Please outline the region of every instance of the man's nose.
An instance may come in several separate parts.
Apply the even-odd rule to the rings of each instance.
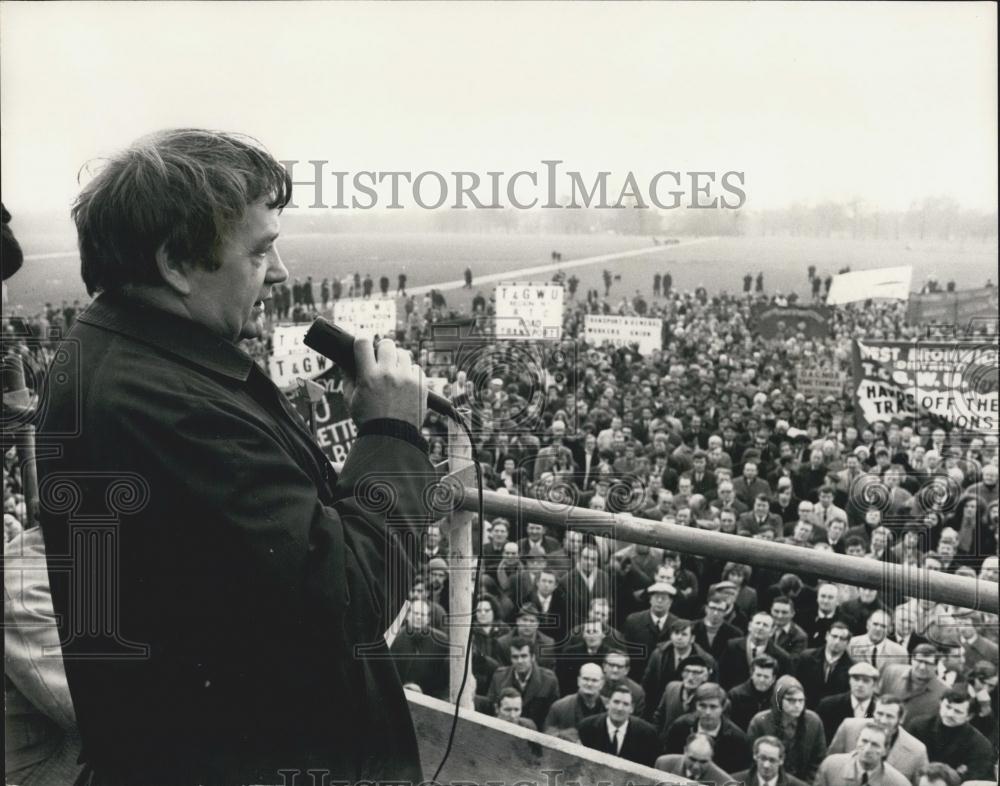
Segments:
[[[284,264],[280,254],[276,248],[273,248],[269,256],[268,263],[268,267],[265,279],[266,283],[273,284],[281,283],[287,280],[289,276],[288,269]]]

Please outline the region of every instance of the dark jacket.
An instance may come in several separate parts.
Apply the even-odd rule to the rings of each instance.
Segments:
[[[732,781],[745,786],[760,786],[760,780],[755,767],[735,773],[731,775]],[[787,773],[783,766],[780,771],[776,782],[776,786],[809,786],[806,782],[795,777]]]
[[[424,507],[422,493],[433,470],[415,433],[411,440],[360,431],[339,479],[291,406],[249,356],[196,322],[104,294],[77,318],[49,374],[38,444],[59,447],[37,463],[43,498],[65,502],[42,506],[41,520],[50,562],[51,585],[84,752],[102,783],[279,782],[278,768],[329,769],[345,780],[422,777],[409,708],[382,634],[400,608],[413,552],[404,556],[385,524],[412,529]],[[392,486],[390,505],[376,513],[355,495],[360,484]],[[63,554],[89,575],[105,575],[112,584],[97,586],[73,581]],[[80,620],[76,608],[101,609],[108,590],[118,602],[107,618]],[[380,421],[372,427],[399,426],[393,433],[410,434],[399,421]]]
[[[390,649],[400,680],[403,684],[416,683],[425,694],[444,700],[448,699],[449,682],[448,635],[442,631],[432,627],[424,631],[414,630],[407,625],[397,635]]]
[[[826,754],[826,741],[822,723],[818,715],[810,710],[805,710],[799,720],[792,744],[785,743],[786,751],[784,769],[790,774],[807,782],[811,782],[819,766]],[[748,727],[748,736],[753,740],[768,734],[784,740],[779,717],[773,709],[755,715]]]
[[[652,767],[659,753],[657,735],[652,725],[641,719],[634,716],[629,719],[627,732],[617,755],[630,761]],[[614,754],[607,731],[607,712],[592,716],[581,721],[577,728],[581,743],[590,748],[608,753]]]
[[[766,710],[770,707],[773,694],[773,687],[762,694],[757,691],[749,679],[728,691],[728,697],[730,704],[728,716],[739,728],[746,731],[752,718],[759,712]]]
[[[743,637],[730,641],[719,663],[720,684],[727,690],[750,678],[750,669],[746,645],[748,640]],[[786,652],[776,645],[770,638],[765,645],[764,652],[774,658],[778,662],[777,676],[788,674],[791,667],[791,660]]]
[[[994,780],[993,765],[995,758],[992,745],[988,739],[968,723],[955,727],[945,727],[937,715],[930,715],[916,720],[907,727],[910,733],[926,745],[928,758],[933,762],[943,762],[956,769],[962,777],[963,781],[976,780]]]
[[[823,723],[826,739],[831,742],[842,721],[847,718],[855,718],[850,693],[849,691],[828,696],[819,701],[816,711]],[[875,702],[874,695],[868,702],[865,715],[866,718],[872,718]]]
[[[543,728],[545,719],[551,706],[559,697],[558,683],[554,672],[540,666],[536,663],[525,687],[522,691],[522,715],[534,721],[539,729]],[[498,703],[500,692],[508,687],[520,688],[515,676],[512,665],[498,668],[494,674],[488,694],[489,704],[492,708]]]
[[[816,710],[822,698],[849,691],[849,678],[848,671],[855,662],[846,652],[840,657],[831,671],[828,680],[825,675],[825,646],[804,651],[796,664],[795,675],[802,684],[806,695],[807,707]]]
[[[727,772],[745,768],[752,763],[751,742],[747,734],[730,720],[723,716],[722,727],[716,736],[713,761],[716,765]],[[675,720],[667,730],[663,749],[665,753],[682,753],[689,735],[697,729],[698,723],[697,713],[689,713]]]
[[[641,683],[646,695],[650,700],[647,706],[647,710],[653,709],[648,705],[655,705],[655,697],[662,696],[667,684],[673,681],[681,679],[682,675],[675,665],[676,656],[673,643],[661,643],[647,662],[646,668]],[[705,659],[709,666],[709,679],[714,681],[716,668],[715,659],[697,644],[693,644],[691,655],[697,655]]]
[[[647,610],[633,613],[626,618],[622,631],[630,650],[630,667],[629,676],[636,681],[642,681],[648,659],[652,656],[658,645],[670,641],[670,627],[677,617],[669,612],[660,630],[652,620],[651,612]]]
[[[709,643],[707,629],[703,619],[695,622],[693,629],[695,643],[711,654],[718,663],[724,653],[729,642],[742,636],[742,631],[735,626],[724,622],[719,629],[711,643]]]

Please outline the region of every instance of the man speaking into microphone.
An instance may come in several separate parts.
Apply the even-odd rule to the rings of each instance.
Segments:
[[[66,670],[83,744],[88,784],[254,784],[423,779],[407,702],[381,635],[399,607],[389,588],[405,585],[408,550],[419,549],[423,486],[434,474],[419,432],[426,394],[422,371],[391,341],[354,343],[355,376],[345,390],[359,436],[338,478],[282,394],[236,343],[260,335],[264,299],[289,275],[278,253],[279,215],[292,196],[290,177],[260,143],[241,135],[186,129],[147,136],[107,161],[73,205],[84,283],[95,298],[70,331],[49,374],[38,441],[59,448],[40,452],[41,518]],[[105,542],[97,562],[88,543]]]

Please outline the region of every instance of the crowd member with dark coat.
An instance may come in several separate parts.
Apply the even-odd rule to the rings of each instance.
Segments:
[[[816,708],[821,700],[828,696],[845,692],[850,688],[849,672],[855,661],[845,652],[851,635],[846,623],[835,622],[826,633],[826,646],[805,651],[796,663],[795,675],[803,685],[807,695],[807,706],[811,709]]]
[[[631,761],[648,766],[652,766],[658,755],[658,742],[656,733],[652,725],[638,717],[633,717],[632,695],[626,687],[619,687],[612,693],[607,705],[607,712],[583,719],[577,728],[581,743],[590,748],[612,754]]]
[[[823,722],[826,738],[832,741],[842,721],[848,718],[873,718],[875,703],[874,691],[879,675],[878,669],[870,664],[862,662],[853,664],[849,669],[850,691],[833,694],[820,700],[816,711]]]
[[[805,708],[805,694],[801,684],[793,677],[786,675],[779,678],[775,686],[771,710],[760,713],[752,719],[748,729],[748,734],[752,741],[766,735],[777,737],[784,743],[786,752],[785,768],[788,773],[806,782],[811,782],[825,756],[826,742],[822,723],[817,714]]]
[[[472,636],[473,673],[476,678],[477,693],[481,695],[486,694],[494,672],[507,659],[503,656],[501,647],[499,639],[510,632],[509,626],[500,620],[499,606],[495,598],[490,595],[481,595],[474,606],[474,618]]]
[[[774,643],[772,638],[773,628],[773,619],[768,612],[760,612],[751,619],[748,636],[730,641],[719,663],[719,668],[721,684],[728,689],[746,681],[750,675],[750,665],[757,656],[765,654],[773,658],[777,663],[779,675],[788,673],[793,663],[787,653]]]
[[[626,619],[622,632],[628,645],[639,650],[638,654],[631,656],[631,665],[629,676],[637,682],[643,678],[648,659],[652,656],[659,644],[669,641],[671,625],[679,619],[670,613],[671,602],[677,591],[673,586],[664,582],[658,582],[649,586],[646,591],[650,606],[649,610],[631,613]]]
[[[552,704],[547,715],[543,729],[546,733],[557,734],[571,733],[575,738],[577,728],[582,720],[590,716],[602,714],[606,710],[600,694],[604,679],[602,669],[597,664],[587,663],[580,667],[577,678],[577,691],[561,698]]]
[[[646,717],[651,720],[661,735],[665,733],[671,723],[679,717],[695,710],[695,697],[697,688],[709,680],[709,670],[707,662],[699,656],[693,655],[686,658],[681,668],[681,678],[666,685],[659,699],[653,698],[648,705]]]
[[[426,601],[411,601],[406,624],[396,636],[390,649],[400,680],[404,685],[411,683],[418,685],[423,693],[444,700],[448,698],[449,677],[448,638],[446,633],[430,626],[430,608]]]
[[[725,716],[728,705],[725,691],[717,683],[705,683],[698,688],[695,695],[696,711],[682,716],[672,723],[666,732],[663,749],[664,753],[681,753],[687,739],[692,733],[703,732],[713,736],[716,743],[714,761],[719,767],[728,772],[746,768],[751,763],[751,752],[750,741],[746,733]]]
[[[41,507],[47,554],[89,560],[77,547],[78,510],[113,515],[116,574],[115,640],[106,638],[107,620],[81,619],[75,609],[101,608],[93,591],[53,564],[51,589],[87,765],[95,783],[279,782],[278,769],[323,769],[347,781],[421,779],[422,770],[407,702],[383,637],[411,584],[406,570],[395,584],[380,581],[401,542],[385,527],[387,515],[419,544],[425,482],[433,473],[420,432],[425,387],[418,368],[391,342],[354,344],[360,382],[346,397],[359,434],[338,477],[285,398],[236,342],[263,336],[261,302],[288,274],[275,248],[280,210],[292,194],[289,175],[259,144],[239,135],[186,129],[157,133],[109,160],[79,196],[74,209],[85,286],[100,294],[78,318],[54,364],[38,438],[63,447],[38,463],[39,482],[74,476],[77,507]],[[354,486],[376,470],[394,479],[393,509],[377,514],[361,503]],[[133,659],[91,656],[112,646]],[[404,551],[391,563],[402,568],[415,556]],[[358,657],[358,646],[367,646],[372,657]],[[152,158],[171,165],[146,167]]]
[[[555,674],[549,669],[537,665],[534,647],[534,643],[520,637],[514,637],[510,643],[508,656],[512,665],[499,668],[494,674],[488,694],[490,706],[497,705],[500,693],[504,688],[513,687],[518,689],[523,699],[523,715],[534,722],[538,728],[542,728],[550,707],[559,697],[558,681]]]
[[[661,696],[667,684],[673,681],[681,679],[683,666],[689,656],[694,655],[703,659],[713,679],[716,675],[716,664],[713,657],[693,642],[693,624],[687,620],[675,620],[671,625],[671,637],[669,642],[660,644],[647,663],[641,684],[647,697]]]
[[[725,652],[729,642],[742,636],[742,632],[736,627],[724,621],[728,606],[724,593],[720,592],[710,593],[705,609],[704,618],[695,622],[693,630],[695,643],[710,654],[718,662]]]
[[[775,643],[793,657],[799,656],[806,648],[808,637],[804,630],[794,621],[795,608],[794,601],[786,596],[780,596],[772,600],[770,608],[772,617],[775,622],[775,631],[773,635]]]
[[[757,713],[767,710],[771,706],[774,685],[777,677],[777,663],[771,656],[764,654],[755,658],[751,665],[751,675],[749,679],[728,691],[730,719],[741,729],[746,730],[751,720]]]
[[[993,765],[996,759],[991,742],[969,723],[971,700],[964,686],[950,689],[942,699],[938,713],[913,720],[908,726],[910,733],[926,745],[929,761],[946,763],[955,769],[964,780],[988,780],[995,776]]]
[[[753,740],[753,755],[754,763],[751,768],[733,773],[731,777],[733,782],[747,786],[806,786],[805,782],[787,773],[784,768],[785,754],[785,747],[781,740],[774,736],[766,735]]]

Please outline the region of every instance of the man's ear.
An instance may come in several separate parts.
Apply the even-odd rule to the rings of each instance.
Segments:
[[[155,251],[155,259],[158,271],[162,280],[173,290],[181,296],[189,296],[192,290],[192,284],[189,277],[191,266],[180,260],[174,258],[167,252],[165,242]]]

